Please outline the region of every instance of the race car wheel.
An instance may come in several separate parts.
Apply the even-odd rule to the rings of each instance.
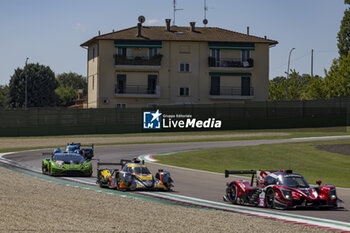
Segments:
[[[269,208],[274,208],[274,190],[270,188],[271,189],[268,189],[266,193],[265,198],[266,207]]]
[[[43,162],[42,165],[42,173],[44,173],[44,175],[47,171],[47,167]]]
[[[237,188],[236,184],[232,183],[234,184],[230,184],[230,185],[227,189],[227,196],[230,201],[234,204],[238,203],[237,202]]]

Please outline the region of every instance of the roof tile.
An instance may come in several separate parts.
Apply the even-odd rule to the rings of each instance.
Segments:
[[[272,45],[279,43],[276,41],[254,36],[236,32],[216,27],[196,27],[194,32],[192,32],[190,27],[184,27],[172,26],[170,31],[167,31],[165,27],[159,26],[142,26],[142,37],[137,37],[137,27],[133,27],[110,33],[105,34],[103,35],[97,36],[80,45],[83,46],[87,46],[91,43],[97,40],[142,40],[175,41],[180,41],[219,42],[239,42],[262,43],[266,43]]]

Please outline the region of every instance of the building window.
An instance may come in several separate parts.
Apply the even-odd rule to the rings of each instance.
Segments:
[[[180,87],[179,91],[179,95],[182,96],[189,96],[190,94],[189,87]]]
[[[98,46],[96,45],[91,45],[93,46],[89,46],[88,51],[88,60],[94,59],[94,58],[98,56]]]
[[[244,96],[250,96],[251,94],[250,79],[250,77],[241,77],[241,95]]]
[[[124,109],[127,108],[127,104],[125,103],[118,103],[114,106],[116,106],[116,108]]]
[[[215,58],[215,66],[218,67],[220,66],[220,50],[218,49],[211,49],[211,57]]]
[[[152,58],[153,56],[158,54],[158,49],[156,48],[149,48],[148,53],[149,58]]]
[[[157,78],[159,76],[155,75],[148,75],[148,79],[147,94],[156,94]]]
[[[180,72],[190,72],[190,64],[188,63],[180,63]]]
[[[115,90],[116,95],[117,94],[121,94],[126,93],[126,75],[124,74],[118,74],[117,77],[117,82]]]
[[[117,55],[119,55],[126,56],[127,54],[127,48],[119,48],[118,46],[117,51]]]
[[[242,62],[247,62],[250,58],[250,51],[248,50],[242,50],[241,55]]]

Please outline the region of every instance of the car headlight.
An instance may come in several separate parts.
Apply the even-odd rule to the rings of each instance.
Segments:
[[[59,168],[65,168],[63,164],[60,164],[56,163],[56,166]]]
[[[82,169],[85,169],[89,167],[89,164],[87,164],[83,166]]]
[[[336,191],[337,190],[333,189],[328,192],[328,197],[329,195],[330,200],[334,200],[338,197],[336,195]]]
[[[288,200],[292,200],[292,194],[291,190],[283,189],[281,189],[282,194],[284,198]]]

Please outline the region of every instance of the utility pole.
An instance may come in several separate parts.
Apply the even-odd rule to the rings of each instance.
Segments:
[[[314,49],[312,49],[311,52],[311,76],[313,76],[313,59],[314,53]]]
[[[27,76],[25,72],[24,73],[25,75],[25,110],[27,110]],[[25,63],[24,71],[25,71],[25,70],[27,66],[27,62],[29,58],[27,56]]]
[[[288,100],[288,81],[289,77],[290,63],[290,59],[292,51],[296,49],[294,48],[293,47],[290,51],[288,61],[288,68],[287,73],[286,88],[286,100]]]

